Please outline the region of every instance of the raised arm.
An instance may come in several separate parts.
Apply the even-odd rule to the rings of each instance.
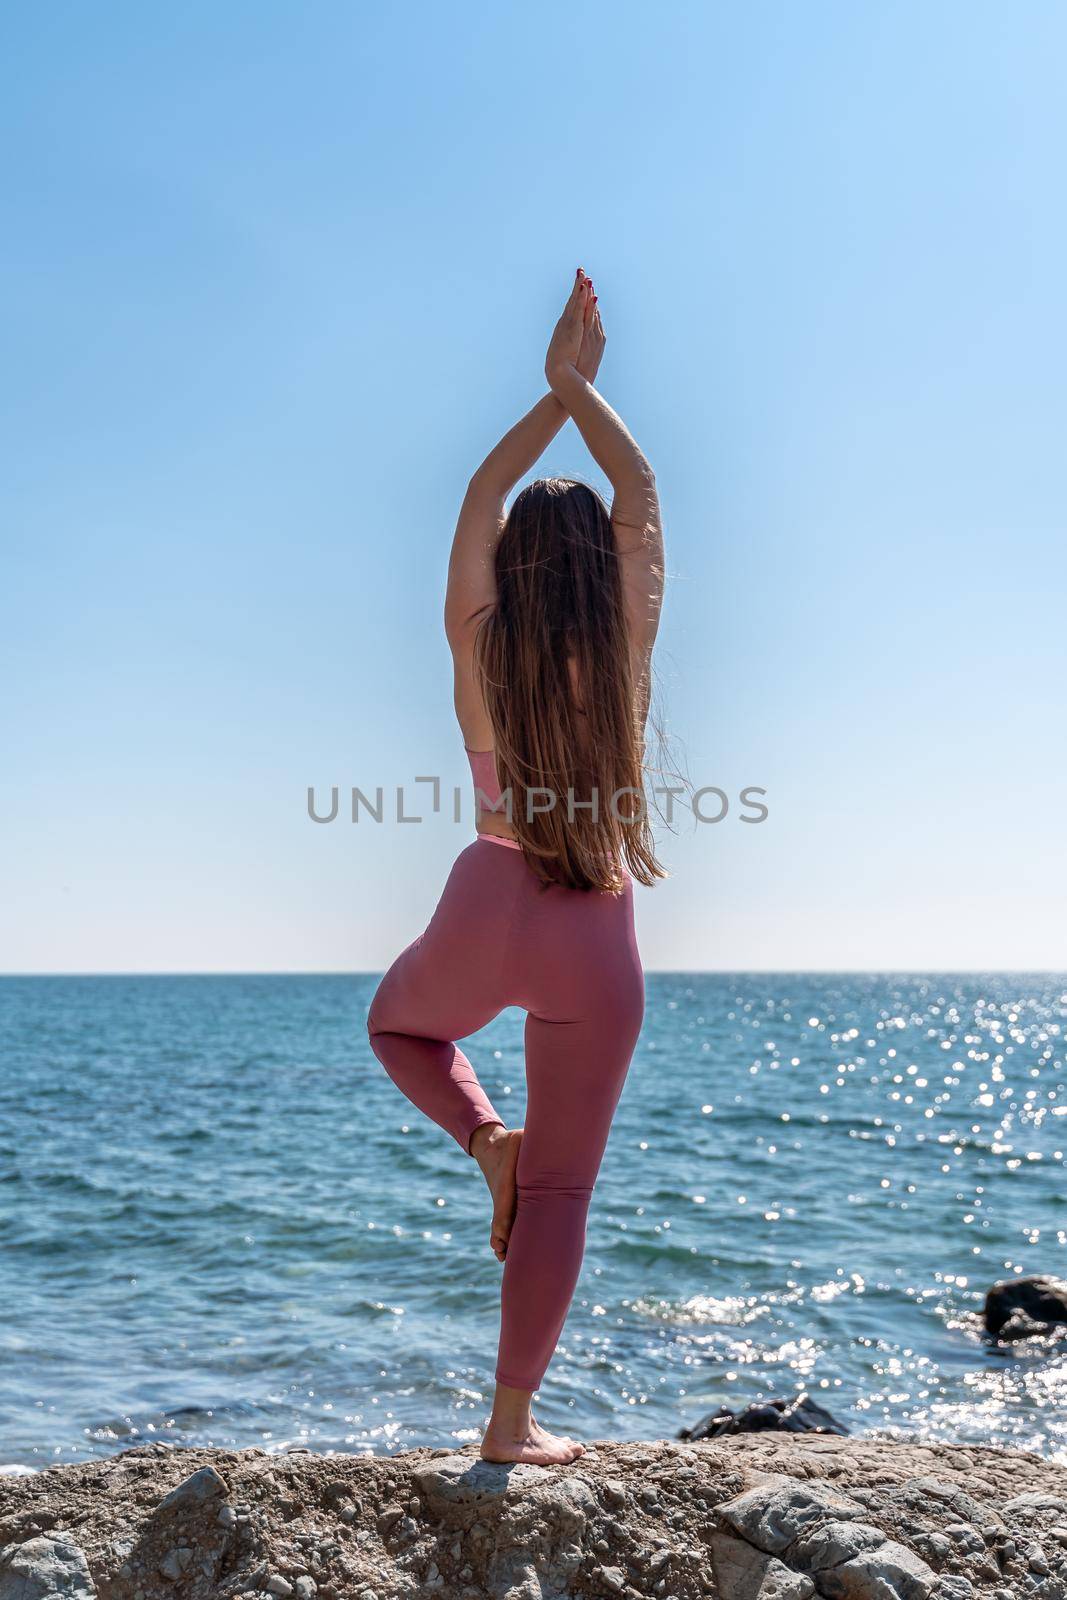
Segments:
[[[661,613],[664,571],[664,546],[654,470],[619,416],[579,368],[578,355],[591,340],[602,348],[604,337],[592,284],[579,268],[573,289],[550,341],[545,370],[550,387],[574,421],[593,457],[614,488],[611,517],[622,574],[625,604],[644,716],[647,711],[648,665]]]
[[[449,561],[444,617],[446,634],[454,650],[468,640],[485,610],[496,601],[494,568],[495,552],[505,520],[505,499],[516,482],[530,470],[567,419],[567,411],[551,391],[540,399],[501,439],[470,478],[457,523]]]
[[[496,602],[496,550],[504,525],[504,502],[566,422],[566,409],[554,394],[546,394],[510,428],[471,478],[462,504],[448,564],[448,586],[445,593],[445,633],[453,653],[455,710],[469,749],[484,749],[494,738],[474,671],[474,639],[478,624]],[[596,377],[603,345],[591,338],[579,343],[577,366],[590,378]]]

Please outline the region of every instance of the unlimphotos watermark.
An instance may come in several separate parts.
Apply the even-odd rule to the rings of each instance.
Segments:
[[[735,809],[726,790],[716,785],[692,786],[666,784],[651,786],[653,794],[666,800],[659,814],[669,826],[674,824],[676,802],[688,809],[698,823],[716,825],[733,814],[740,822],[755,826],[768,820],[767,789],[751,784],[738,790]],[[413,783],[420,786],[414,808],[406,785],[374,786],[369,793],[359,786],[348,787],[344,811],[353,824],[365,819],[378,823],[418,824],[426,820],[425,806],[428,802],[431,816],[443,813],[445,789],[439,776],[415,776]],[[569,822],[585,811],[595,824],[601,820],[601,796],[595,786],[587,798],[578,798],[570,786],[563,795],[547,787],[533,786],[524,790],[525,818],[529,822],[563,804]],[[512,788],[505,789],[496,803],[481,788],[454,786],[451,791],[451,820],[459,824],[466,819],[468,798],[473,794],[476,810],[505,817],[510,824],[515,820],[515,802]],[[615,821],[625,824],[644,820],[647,815],[647,797],[642,789],[624,787],[609,794],[605,809]],[[331,824],[340,818],[342,786],[330,786],[328,807],[320,798],[314,785],[307,786],[307,814],[315,824]]]

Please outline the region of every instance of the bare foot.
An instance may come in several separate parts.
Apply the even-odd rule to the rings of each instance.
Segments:
[[[488,1127],[488,1133],[482,1136],[482,1129],[476,1130],[472,1144],[472,1151],[486,1179],[493,1201],[493,1212],[490,1237],[490,1245],[498,1260],[504,1261],[517,1206],[516,1171],[523,1129],[508,1130],[496,1125],[482,1125]]]
[[[504,1437],[494,1434],[491,1426],[487,1430],[480,1447],[481,1458],[493,1462],[522,1462],[546,1466],[568,1464],[584,1453],[585,1446],[571,1438],[553,1435],[531,1419],[529,1430],[522,1438]]]

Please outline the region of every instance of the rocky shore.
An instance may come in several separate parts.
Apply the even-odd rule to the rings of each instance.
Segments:
[[[204,1600],[214,1596],[259,1595],[306,1600],[396,1600],[427,1596],[448,1600],[678,1600],[970,1600],[1064,1600],[1067,1595],[1067,1471],[1031,1455],[995,1449],[761,1432],[692,1442],[595,1443],[569,1468],[503,1467],[482,1463],[472,1445],[460,1451],[420,1449],[389,1458],[143,1448],[101,1460],[0,1480],[0,1600]]]

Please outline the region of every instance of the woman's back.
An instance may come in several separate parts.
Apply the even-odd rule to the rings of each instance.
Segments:
[[[618,887],[620,859],[645,883],[658,876],[644,801],[642,764],[648,669],[654,628],[648,625],[650,589],[645,546],[627,557],[608,507],[593,488],[574,479],[537,479],[519,494],[506,517],[492,556],[493,596],[453,644],[457,684],[456,706],[466,747],[479,755],[482,774],[491,751],[496,784],[478,813],[478,831],[517,842],[541,877],[576,887]],[[644,583],[636,585],[626,561],[646,567]],[[506,809],[494,809],[498,789],[511,797]],[[631,604],[635,591],[644,595],[643,607]]]

